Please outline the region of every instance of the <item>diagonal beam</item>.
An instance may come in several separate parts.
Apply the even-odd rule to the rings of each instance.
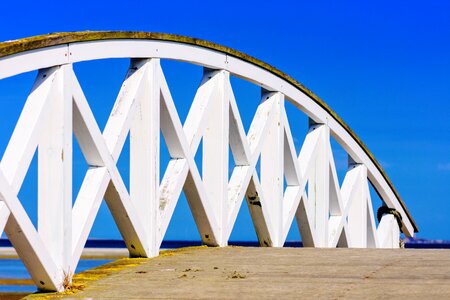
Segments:
[[[272,241],[272,237],[275,236],[274,227],[271,223],[270,212],[269,206],[264,203],[265,196],[263,191],[260,185],[256,171],[253,171],[250,182],[248,185],[245,196],[246,196],[247,203],[252,219],[253,224],[257,235],[260,245],[266,247],[270,247],[274,245],[274,242]]]
[[[339,241],[342,232],[347,224],[347,217],[351,206],[355,200],[356,196],[360,193],[361,187],[361,169],[362,165],[351,165],[345,176],[341,189],[341,195],[342,199],[343,207],[342,215],[336,219],[332,223],[332,230],[330,230],[331,235],[329,237],[329,247],[336,247]],[[351,235],[347,235],[347,242],[349,247],[352,247]]]
[[[63,283],[63,274],[51,256],[16,195],[16,193],[8,182],[2,171],[0,171],[0,201],[5,204],[11,213],[6,224],[5,231],[8,237],[23,263],[26,267],[35,283],[40,290],[59,291],[63,290],[62,281]]]
[[[42,132],[43,121],[47,119],[49,96],[55,88],[54,81],[59,67],[40,70],[35,80],[34,84],[19,118],[4,154],[0,163],[2,169],[5,177],[10,184],[14,191],[19,192],[40,139]]]
[[[74,83],[74,101],[76,109],[74,111],[79,122],[74,129],[82,151],[91,167],[86,176],[93,180],[84,180],[73,209],[73,220],[78,223],[75,227],[73,257],[75,266],[78,260],[92,225],[103,195],[132,256],[150,256],[149,250],[147,246],[145,229],[140,222],[135,208],[130,199],[116,166],[116,162],[121,151],[136,110],[136,104],[142,92],[143,79],[147,70],[148,60],[133,60],[108,122],[102,135],[74,73],[73,75]],[[105,168],[96,168],[96,166],[105,166]]]
[[[298,164],[298,159],[290,127],[285,108],[282,111],[282,124],[284,124],[284,170],[286,181],[287,186],[299,186],[303,179],[302,175],[302,167],[307,168]]]
[[[199,87],[196,93],[187,117],[183,126],[183,130],[186,141],[189,142],[191,153],[195,154],[197,150],[204,133],[208,119],[207,117],[211,104],[211,99],[216,96],[213,94],[217,93],[218,89],[219,74],[221,74],[221,71],[206,69]]]
[[[373,209],[371,197],[369,188],[369,184],[368,180],[366,180],[365,189],[366,189],[367,201],[367,245],[365,245],[369,248],[379,248],[379,243],[378,236],[376,230],[376,226],[375,222]]]
[[[148,59],[132,59],[127,74],[113,108],[107,123],[103,132],[103,137],[106,143],[107,148],[111,154],[114,161],[117,161],[124,145],[138,106],[138,94],[142,93],[144,76],[148,69],[150,63]]]
[[[229,100],[229,143],[232,153],[235,164],[236,167],[241,166],[246,166],[250,165],[250,161],[251,155],[248,143],[247,142],[247,137],[245,133],[241,118],[236,102],[233,90],[229,81],[228,81],[225,88],[229,91],[226,92],[230,95]]]
[[[237,108],[234,97],[230,97],[230,112],[233,116],[230,123],[235,123],[234,128],[237,132],[233,142],[234,153],[240,153],[241,157],[237,159],[244,163],[248,161],[248,165],[244,164],[235,166],[228,184],[228,196],[230,208],[228,237],[231,233],[245,194],[251,196],[257,187],[257,178],[252,179],[256,187],[249,192],[247,192],[252,176],[257,175],[254,171],[268,130],[268,124],[273,121],[274,115],[273,110],[274,102],[273,98],[266,99],[265,95],[258,107],[248,133],[248,135],[245,135],[241,119],[237,112]],[[261,195],[258,203],[263,204],[265,199]],[[254,220],[254,225],[260,224],[260,222]],[[262,216],[270,219],[270,214]],[[260,217],[256,215],[252,215],[252,219]],[[273,235],[271,235],[270,241],[272,246],[272,239]],[[253,203],[247,198],[248,204]],[[267,219],[267,225],[272,223]],[[250,212],[254,211],[250,208]],[[231,90],[231,85],[228,86]],[[272,234],[272,227],[270,231]]]
[[[291,176],[300,184],[287,187],[284,198],[283,219],[283,233],[282,237],[285,241],[292,223],[294,216],[296,216],[300,231],[301,236],[304,243],[306,239],[311,242],[315,241],[315,237],[313,220],[306,196],[305,189],[308,176],[314,166],[313,162],[316,159],[318,150],[321,144],[323,131],[319,128],[310,128],[301,148],[300,153],[297,158],[296,156],[294,145],[292,140],[292,136],[286,114],[284,112],[283,121],[285,124],[285,138],[288,148],[286,157],[290,164]],[[307,246],[316,245],[308,242],[305,242]]]
[[[183,188],[202,239],[205,244],[216,246],[218,242],[218,226],[213,208],[209,202],[201,178],[194,160],[194,155],[202,138],[206,120],[205,114],[208,110],[210,100],[217,88],[217,71],[206,72],[201,85],[196,94],[184,126],[181,125],[173,100],[161,69],[159,68],[162,99],[161,108],[161,129],[172,159],[180,160],[170,164],[164,176],[160,186],[161,194],[160,207],[162,208],[161,215],[160,242],[164,235],[181,191],[179,187],[183,183]]]
[[[161,130],[171,158],[169,162],[160,184],[160,192],[159,207],[160,223],[158,233],[158,239],[157,243],[160,245],[167,229],[172,215],[181,192],[189,170],[188,165],[184,156],[183,148],[178,138],[177,131],[182,131],[182,125],[176,117],[178,115],[161,68],[158,69],[160,81],[161,96],[160,111],[160,116]]]
[[[36,80],[13,133],[0,165],[0,198],[4,201],[0,201],[0,212],[4,219],[2,223],[7,219],[5,230],[8,237],[40,290],[61,290],[63,278],[62,266],[59,258],[57,264],[40,237],[17,197],[19,191],[43,131],[43,121],[47,119],[49,100],[57,93],[58,87],[57,83],[62,84],[60,79],[55,80],[60,71],[61,67],[55,67],[39,71]],[[6,169],[6,175],[2,171]]]
[[[329,153],[328,155],[329,159],[330,191],[330,208],[328,246],[334,245],[340,246],[339,241],[345,241],[347,247],[351,243],[350,238],[348,234],[348,230],[347,223],[344,223],[343,229],[340,233],[338,244],[334,244],[336,235],[336,231],[342,219],[344,208],[344,204],[339,183],[337,175],[336,170],[333,153],[332,154],[331,144],[328,148]]]
[[[42,123],[46,118],[48,110],[48,99],[49,95],[54,88],[54,81],[56,72],[60,67],[51,68],[40,70],[36,78],[29,96],[26,101],[18,121],[15,127],[4,154],[0,163],[0,169],[3,170],[5,178],[17,195],[21,187],[31,162],[42,133]],[[0,233],[2,232],[9,216],[9,211],[4,202],[0,202]]]
[[[312,221],[308,199],[305,191],[303,191],[296,213],[296,219],[299,231],[302,239],[303,247],[316,247],[316,239],[315,234],[314,225]]]
[[[356,164],[355,167],[359,169],[358,187],[356,192],[354,196],[355,198],[350,206],[347,216],[348,231],[351,241],[351,247],[362,248],[367,248],[367,214],[368,210],[367,195],[367,169],[364,165],[360,164]],[[352,161],[352,165],[355,165]]]
[[[89,128],[99,128],[75,74],[72,74],[73,90],[73,126],[74,134],[80,146],[82,152],[89,166],[75,201],[72,211],[73,228],[72,239],[72,265],[76,266],[94,221],[110,180],[110,176],[98,150],[95,141],[103,138],[99,130],[93,131]]]

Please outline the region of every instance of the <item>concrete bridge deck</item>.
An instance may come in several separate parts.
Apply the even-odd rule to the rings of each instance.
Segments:
[[[29,297],[34,299],[44,296],[48,298],[60,297],[77,298],[140,299],[238,299],[259,298],[282,299],[315,298],[337,299],[346,298],[386,298],[391,297],[409,299],[450,299],[450,250],[423,250],[337,249],[283,248],[257,248],[237,247],[213,248],[199,247],[163,252],[159,257],[151,259],[123,259],[75,276],[73,291],[65,295],[59,294],[36,294]]]

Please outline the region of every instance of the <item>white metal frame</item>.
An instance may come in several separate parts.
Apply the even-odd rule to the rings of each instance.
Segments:
[[[4,229],[37,285],[41,290],[61,290],[64,277],[75,269],[101,203],[104,198],[132,256],[156,257],[182,189],[185,194],[204,244],[215,246],[226,246],[242,202],[245,197],[261,246],[282,247],[295,216],[304,246],[319,247],[398,247],[400,230],[393,215],[384,215],[377,229],[374,218],[369,190],[369,179],[386,205],[397,210],[403,217],[403,233],[414,236],[413,226],[391,188],[368,155],[342,126],[317,103],[287,81],[253,64],[211,49],[174,42],[150,40],[111,40],[76,43],[25,52],[0,59],[0,79],[36,69],[40,70],[0,164],[0,231]],[[72,67],[73,63],[90,59],[132,57],[131,64],[104,131],[100,131]],[[160,59],[174,59],[204,66],[204,74],[185,123],[181,124],[160,64]],[[230,73],[262,87],[261,100],[247,135],[244,130],[230,82]],[[17,196],[36,148],[39,162],[38,229],[33,226]],[[298,157],[284,106],[285,100],[290,102],[310,117],[310,127]],[[72,131],[76,137],[89,167],[73,207],[72,202]],[[331,134],[349,154],[349,168],[341,187],[338,181],[330,141]],[[128,134],[130,132],[130,192],[126,189],[116,165]],[[161,181],[159,173],[160,130],[164,137],[171,159]],[[201,140],[203,149],[202,178],[194,159]],[[228,177],[229,145],[235,162],[230,181]],[[260,158],[260,172],[255,171]]]

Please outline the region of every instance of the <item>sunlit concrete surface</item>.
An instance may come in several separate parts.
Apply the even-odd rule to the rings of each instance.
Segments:
[[[220,299],[270,298],[274,299],[285,298],[296,299],[300,297],[333,299],[350,298],[365,299],[369,298],[442,299],[450,297],[450,250],[366,249],[322,249],[300,248],[254,248],[240,247],[208,248],[189,248],[170,252],[162,252],[161,256],[151,259],[140,259],[138,263],[129,263],[124,267],[104,266],[104,270],[109,270],[109,275],[102,277],[98,280],[89,281],[78,287],[80,291],[65,296],[70,298],[149,299],[197,299],[201,298]],[[45,297],[61,297],[61,294],[49,294]],[[126,265],[126,260],[119,262],[115,265]],[[73,284],[80,285],[80,281],[75,280]]]

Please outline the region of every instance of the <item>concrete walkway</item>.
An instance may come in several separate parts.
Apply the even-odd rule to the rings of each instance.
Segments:
[[[74,281],[76,293],[64,296],[71,298],[144,299],[262,299],[284,299],[315,298],[336,299],[347,298],[364,299],[371,298],[384,299],[390,297],[409,299],[450,299],[450,250],[404,250],[339,249],[277,248],[244,248],[238,247],[216,248],[205,248],[201,247],[166,252],[154,259],[121,260],[78,276]],[[62,297],[62,294],[49,294],[45,297]]]

